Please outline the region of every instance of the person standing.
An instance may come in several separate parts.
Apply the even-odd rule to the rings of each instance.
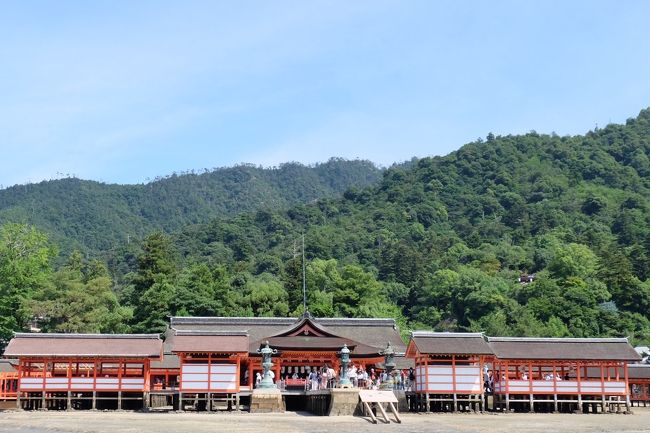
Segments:
[[[333,388],[334,386],[335,381],[336,377],[336,371],[331,367],[330,366],[327,370],[327,387],[329,388]]]
[[[357,385],[359,388],[363,388],[365,384],[364,381],[364,373],[365,371],[363,367],[362,366],[358,366],[360,367],[357,370]]]
[[[310,388],[313,392],[314,391],[318,389],[318,373],[315,368],[313,369],[312,369],[309,375]]]
[[[357,387],[357,367],[353,364],[352,363],[348,370],[347,375],[348,377],[351,381],[354,387]]]
[[[327,383],[328,367],[326,363],[322,369],[321,367],[320,378],[320,384],[319,388],[322,389],[326,389],[327,387]]]

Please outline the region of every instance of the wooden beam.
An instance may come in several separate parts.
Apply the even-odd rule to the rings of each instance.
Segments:
[[[371,409],[371,408],[368,403],[369,402],[363,402],[364,407],[366,410],[371,419],[374,424],[377,424],[377,420]]]
[[[390,421],[387,414],[384,409],[382,403],[375,403],[375,406],[378,407],[384,419],[385,424],[389,424],[390,422]]]
[[[389,407],[395,418],[396,422],[400,423],[402,422],[398,412],[397,408],[395,407],[393,402],[389,402]]]

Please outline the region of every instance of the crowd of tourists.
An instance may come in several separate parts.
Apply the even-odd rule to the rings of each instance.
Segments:
[[[565,372],[564,377],[557,372],[554,374],[551,372],[540,373],[536,376],[529,378],[528,372],[516,370],[515,377],[510,379],[527,381],[530,380],[558,381],[567,381],[572,378],[569,372]],[[494,390],[495,375],[485,367],[484,370],[484,389],[487,394],[492,394]],[[496,376],[496,383],[501,380],[497,371]]]
[[[279,385],[281,388],[303,386],[305,390],[318,390],[336,387],[340,385],[341,373],[325,363],[322,367],[300,366],[281,366]],[[367,389],[379,389],[383,383],[389,380],[388,374],[383,370],[376,369],[362,364],[349,364],[347,371],[347,377],[352,387]],[[393,388],[400,390],[410,390],[415,378],[414,372],[412,368],[408,370],[395,370],[392,372]],[[256,387],[261,381],[262,377],[259,372],[256,376]]]

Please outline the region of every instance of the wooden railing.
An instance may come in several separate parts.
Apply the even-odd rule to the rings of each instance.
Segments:
[[[624,381],[579,380],[525,380],[502,379],[501,381],[494,384],[494,394],[501,394],[587,394],[626,395],[626,385]]]

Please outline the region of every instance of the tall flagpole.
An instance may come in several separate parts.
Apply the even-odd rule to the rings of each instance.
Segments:
[[[303,232],[302,237],[302,262],[303,284],[303,313],[304,315],[307,311],[307,307],[306,288],[306,279],[305,256],[305,237]]]

